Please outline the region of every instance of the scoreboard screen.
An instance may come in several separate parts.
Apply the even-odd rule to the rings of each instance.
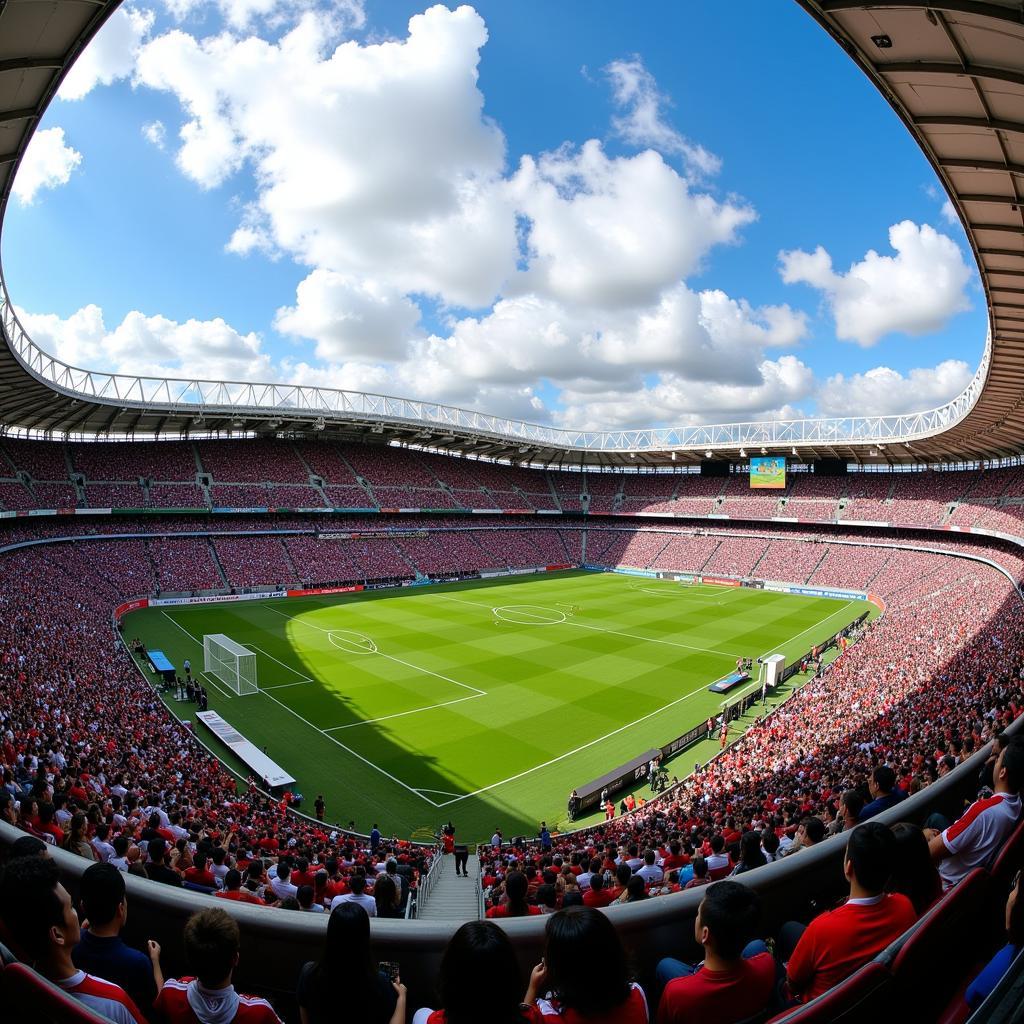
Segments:
[[[749,480],[751,488],[760,489],[784,489],[786,485],[786,461],[784,457],[760,457],[751,459]]]

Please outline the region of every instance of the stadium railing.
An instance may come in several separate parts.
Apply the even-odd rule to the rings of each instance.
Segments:
[[[177,889],[129,875],[126,879],[130,910],[124,938],[138,947],[151,937],[162,944],[165,973],[171,977],[183,972],[182,931],[186,919],[197,910],[213,904],[237,918],[242,932],[241,960],[237,974],[239,988],[286,995],[293,993],[302,964],[321,955],[327,926],[324,916],[244,905]],[[832,904],[846,889],[841,865],[845,846],[840,836],[791,857],[758,869],[743,878],[762,898],[764,934],[773,934],[783,922]],[[608,913],[641,970],[641,982],[663,956],[701,959],[693,940],[693,924],[702,895],[699,888],[615,908]],[[429,1005],[436,997],[435,986],[442,954],[460,922],[383,920],[372,923],[373,952],[378,959],[399,962],[402,978],[410,989],[410,1005]],[[875,819],[887,824],[908,821],[920,824],[934,811],[954,820],[977,792],[979,771],[988,753],[986,747],[952,772]],[[543,916],[501,921],[516,950],[525,976],[541,956],[545,922]],[[50,851],[70,892],[77,897],[79,879],[90,862],[58,849]],[[0,822],[0,847],[9,845],[23,833]],[[1007,731],[1016,735],[1024,728],[1020,719]]]

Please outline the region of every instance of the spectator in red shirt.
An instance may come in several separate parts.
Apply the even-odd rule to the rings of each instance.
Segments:
[[[198,972],[196,977],[166,980],[154,1004],[156,1011],[169,1024],[282,1024],[270,1004],[264,999],[237,993],[232,984],[233,972],[239,961],[240,932],[237,924],[224,910],[213,908],[197,912],[186,923],[183,936],[187,963]]]
[[[184,881],[197,885],[207,887],[212,889],[216,887],[216,880],[214,876],[207,868],[207,857],[205,853],[197,852],[194,857],[193,866],[184,871]]]
[[[142,1013],[132,999],[120,986],[90,975],[74,966],[71,954],[81,937],[79,921],[68,892],[59,882],[57,865],[48,856],[28,856],[9,861],[0,880],[0,916],[20,952],[32,962],[39,973],[101,1016],[117,1024],[146,1024]]]
[[[752,940],[760,918],[760,906],[757,894],[739,882],[724,880],[709,886],[698,910],[694,928],[695,940],[704,947],[705,961],[695,968],[667,957],[658,964],[656,973],[659,983],[666,984],[658,1009],[657,1024],[681,1024],[685,1021],[699,1021],[703,1024],[733,1024],[759,1014],[769,1004],[775,984],[775,963],[763,942]]]
[[[224,889],[214,894],[219,898],[263,906],[267,905],[256,894],[242,887],[242,875],[237,869],[230,869],[225,877]]]
[[[572,906],[548,918],[544,957],[531,973],[526,1002],[536,1006],[544,1022],[561,1022],[565,1024],[584,1024],[591,1021],[603,1024],[648,1024],[649,1018],[646,998],[641,988],[630,980],[625,952],[617,933],[607,916],[594,908]]]
[[[785,949],[794,949],[786,964],[788,991],[800,1001],[809,1001],[845,979],[909,928],[918,919],[910,900],[901,893],[884,893],[896,851],[896,841],[890,829],[874,820],[856,827],[850,834],[844,861],[844,872],[850,886],[850,897],[841,908],[818,916],[804,929],[798,925],[785,925],[780,941],[780,951],[785,961]]]
[[[588,907],[599,908],[608,906],[613,900],[609,890],[605,889],[603,875],[595,872],[590,879],[590,887],[583,893],[583,904]]]
[[[507,877],[505,884],[506,902],[491,907],[486,914],[487,919],[513,917],[532,916],[541,914],[540,908],[530,905],[527,901],[528,882],[524,874],[514,870]]]

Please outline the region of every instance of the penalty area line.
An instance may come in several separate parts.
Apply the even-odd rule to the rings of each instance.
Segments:
[[[326,733],[354,728],[370,724],[422,713],[425,712],[475,699],[486,694],[482,692],[420,708],[416,708],[402,712],[358,721],[322,730]]]
[[[363,763],[381,774],[404,789],[437,808],[441,806],[418,790],[410,786],[375,763],[343,743],[323,729],[319,728],[271,693],[264,691],[258,691],[287,711],[312,730],[320,734]]]
[[[420,673],[430,675],[472,692],[478,696],[486,696],[487,692],[471,685],[460,682],[442,674],[422,667],[406,661],[393,655],[386,654],[378,649],[372,652],[368,652],[389,660]],[[300,625],[323,632],[329,636],[333,633],[342,632],[351,632],[341,628],[331,629],[307,622],[296,616],[291,616],[270,607],[265,609],[286,619],[296,622]]]
[[[636,725],[640,724],[697,695],[706,692],[703,686],[635,720],[545,762],[512,776],[435,806],[443,808],[467,798],[479,795],[548,767],[606,740]]]

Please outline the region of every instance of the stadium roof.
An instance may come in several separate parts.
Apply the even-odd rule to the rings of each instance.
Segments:
[[[968,389],[941,408],[906,415],[770,421],[640,430],[572,431],[421,401],[303,386],[146,378],[100,373],[70,366],[40,350],[20,327],[0,272],[0,429],[41,432],[51,435],[176,436],[215,431],[318,431],[330,436],[402,442],[482,457],[555,465],[659,465],[766,453],[878,463],[970,461],[1019,455],[1024,449],[1024,0],[934,0],[885,4],[837,0],[797,0],[860,66],[900,116],[932,164],[962,218],[980,270],[990,316],[990,333],[982,362]],[[0,0],[0,231],[15,172],[33,132],[68,68],[117,5],[119,0]]]

